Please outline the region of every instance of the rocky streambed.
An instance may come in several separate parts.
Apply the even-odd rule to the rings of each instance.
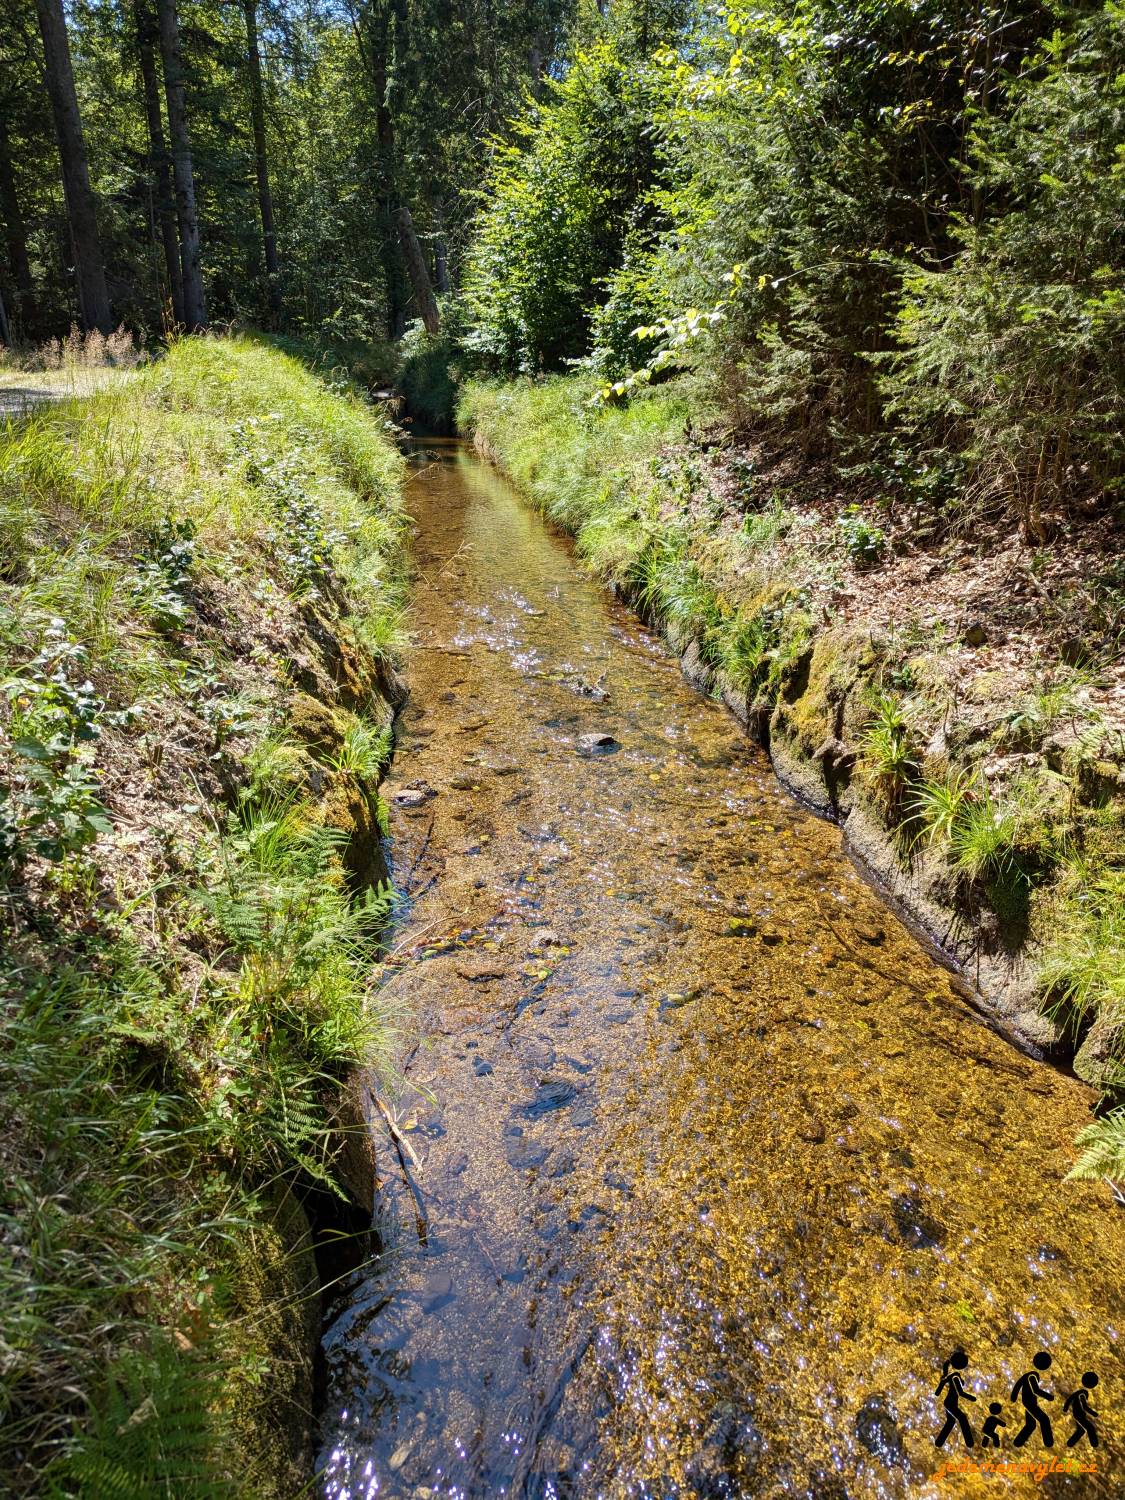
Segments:
[[[1099,1371],[1107,1438],[1085,1475],[1007,1473],[1007,1493],[1120,1493],[1112,1409],[1123,1378],[1121,1224],[1103,1188],[1063,1183],[1072,1138],[1094,1103],[1085,1086],[1022,1055],[979,1016],[961,985],[887,908],[844,855],[839,830],[794,803],[724,709],[694,693],[662,646],[576,567],[569,548],[489,469],[453,444],[419,461],[409,489],[419,570],[408,705],[391,782],[393,874],[410,902],[388,966],[387,992],[410,1018],[402,1095],[385,1101],[378,1257],[342,1286],[324,1341],[328,1379],[321,1484],[325,1496],[818,1497],[978,1494],[996,1481],[942,1468],[964,1457],[960,1435],[935,1448],[945,1415],[934,1392],[951,1351],[963,1347],[976,1433],[993,1399],[1004,1403],[1008,1445],[1023,1416],[1007,1399],[1038,1350],[1051,1352],[1056,1395]],[[1003,1457],[1041,1459],[1037,1441]]]

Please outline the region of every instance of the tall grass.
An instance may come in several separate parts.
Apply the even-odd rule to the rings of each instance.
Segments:
[[[275,350],[250,340],[195,339],[87,400],[70,399],[0,429],[0,525],[10,543],[0,567],[0,1328],[0,1465],[9,1494],[59,1497],[284,1496],[301,1487],[290,1465],[270,1452],[303,1363],[310,1254],[292,1194],[311,1184],[337,1192],[335,1107],[350,1069],[383,1064],[392,1021],[368,985],[390,892],[362,887],[345,867],[348,835],[323,817],[316,799],[324,780],[376,803],[375,788],[389,749],[384,723],[331,710],[338,741],[321,747],[315,777],[309,750],[286,732],[293,656],[326,635],[390,650],[402,599],[400,461],[371,412]]]

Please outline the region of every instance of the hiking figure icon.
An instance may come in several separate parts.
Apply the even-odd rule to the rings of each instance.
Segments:
[[[961,1398],[973,1402],[977,1398],[965,1389],[960,1374],[968,1366],[968,1357],[964,1350],[956,1349],[944,1363],[941,1380],[934,1394],[940,1395],[945,1392],[943,1404],[947,1419],[935,1442],[935,1446],[942,1447],[952,1433],[955,1427],[959,1427],[966,1446],[970,1448],[974,1446],[974,1437],[966,1415],[960,1406]]]
[[[1098,1375],[1090,1370],[1082,1375],[1081,1382],[1082,1388],[1071,1393],[1064,1402],[1062,1410],[1070,1413],[1076,1425],[1074,1430],[1067,1440],[1066,1447],[1074,1447],[1085,1435],[1092,1447],[1097,1447],[1099,1442],[1097,1430],[1092,1419],[1098,1415],[1095,1409],[1090,1405],[1088,1392],[1092,1391],[1098,1384]]]
[[[1040,1407],[1039,1401],[1053,1401],[1054,1395],[1039,1384],[1038,1374],[1050,1368],[1053,1359],[1047,1351],[1041,1351],[1032,1358],[1033,1369],[1025,1373],[1016,1383],[1012,1391],[1011,1401],[1021,1401],[1026,1413],[1024,1425],[1013,1441],[1016,1447],[1025,1445],[1038,1426],[1044,1447],[1052,1447],[1054,1442],[1050,1418]]]
[[[1000,1416],[1002,1409],[1001,1403],[993,1401],[989,1407],[989,1415],[983,1423],[981,1441],[982,1447],[1000,1447],[1001,1441],[998,1429],[1007,1426]]]

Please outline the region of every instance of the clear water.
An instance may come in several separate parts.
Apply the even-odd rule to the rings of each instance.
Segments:
[[[693,692],[661,646],[577,567],[571,551],[491,470],[452,444],[411,480],[418,572],[408,673],[412,691],[388,795],[423,789],[420,805],[393,810],[395,879],[412,897],[386,991],[407,1014],[406,1085],[396,1101],[409,1182],[388,1133],[380,1139],[382,1255],[344,1287],[325,1338],[329,1385],[320,1492],[328,1497],[819,1497],[1122,1493],[1120,1462],[1122,1221],[1104,1188],[1061,1182],[1092,1098],[1077,1082],[1024,1058],[977,1017],[955,981],[885,907],[843,854],[839,832],[793,803],[724,709]],[[1006,1398],[1038,1349],[1051,1351],[1058,1456],[1072,1427],[1059,1409],[1085,1369],[1099,1371],[1103,1437],[1096,1475],[942,1475],[941,1464],[965,1457],[959,1435],[939,1452],[941,1363],[962,1344],[977,1434],[992,1399],[1004,1401],[1003,1462],[1041,1461],[1041,1447],[1011,1448],[1022,1414]],[[581,735],[611,734],[616,745],[587,754]]]

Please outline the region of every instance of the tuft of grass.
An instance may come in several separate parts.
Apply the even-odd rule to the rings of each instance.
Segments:
[[[987,878],[999,878],[1009,875],[1016,868],[1018,824],[1015,814],[1009,809],[997,806],[986,784],[980,783],[971,795],[965,797],[951,827],[948,841],[953,866],[971,882]]]
[[[918,757],[901,704],[892,694],[876,690],[870,699],[870,716],[863,731],[861,763],[866,779],[881,798],[889,814],[896,817],[908,784],[918,773]]]
[[[1072,858],[1064,869],[1056,908],[1053,938],[1043,952],[1038,967],[1039,985],[1050,1012],[1064,1016],[1076,1029],[1087,1024],[1093,1016],[1111,1016],[1125,1010],[1125,871],[1115,867],[1095,872],[1080,858]]]
[[[941,777],[925,777],[914,791],[913,808],[914,818],[920,826],[920,836],[924,834],[927,843],[949,843],[968,803],[972,799],[975,779],[969,771],[953,769]]]

